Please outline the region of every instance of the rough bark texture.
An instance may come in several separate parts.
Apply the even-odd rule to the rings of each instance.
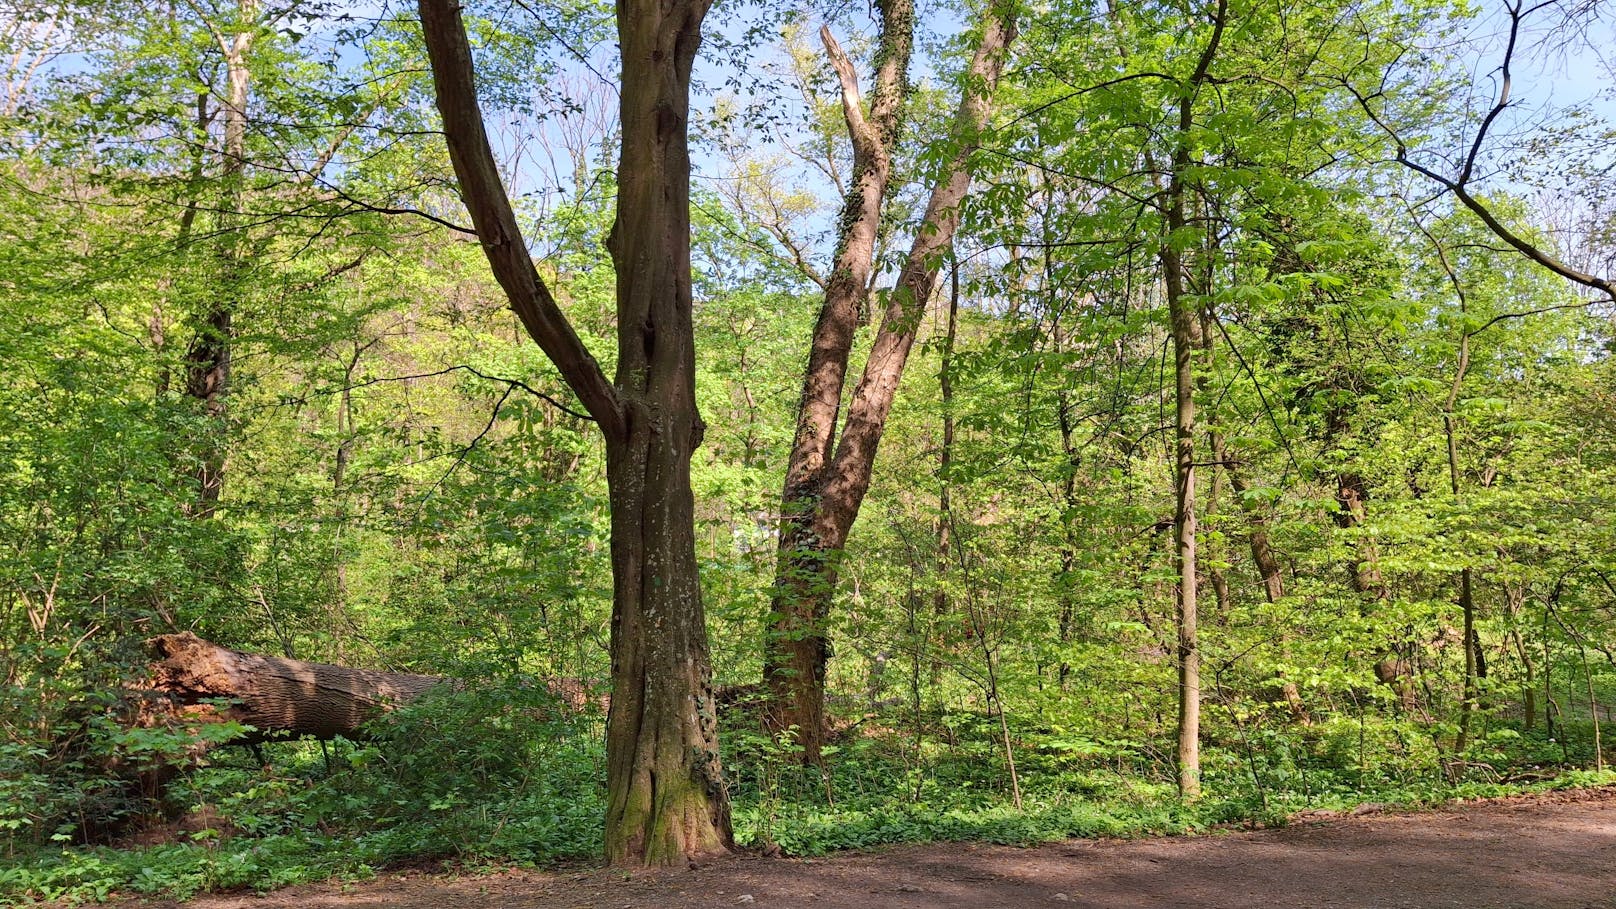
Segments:
[[[672,864],[732,848],[728,800],[720,774],[714,698],[694,544],[694,506],[688,463],[704,432],[695,404],[689,211],[688,86],[706,2],[621,0],[618,19],[623,64],[617,217],[608,242],[616,268],[619,331],[617,389],[624,406],[624,432],[607,440],[614,590],[612,650],[614,699],[608,725],[607,858],[614,863]]]
[[[707,0],[618,0],[617,17],[622,63],[617,217],[608,243],[617,275],[618,373],[612,384],[583,345],[533,265],[499,174],[478,107],[470,46],[454,0],[421,0],[420,9],[444,130],[464,200],[494,273],[529,333],[547,354],[606,436],[614,594],[611,647],[613,696],[607,731],[608,790],[604,852],[611,863],[669,865],[732,848],[728,799],[721,777],[716,736],[716,712],[695,552],[689,461],[704,431],[695,403],[689,210],[688,93]]]
[[[782,520],[770,627],[766,631],[763,676],[772,694],[765,721],[774,734],[794,728],[809,759],[816,759],[823,731],[823,673],[830,654],[824,628],[835,583],[828,577],[827,552],[843,542],[822,537],[815,521],[826,471],[834,445],[851,351],[870,284],[880,220],[892,170],[891,148],[899,127],[912,45],[914,12],[912,0],[886,0],[878,5],[881,23],[875,78],[868,115],[864,111],[855,68],[827,27],[820,34],[841,86],[844,117],[853,149],[853,179],[842,208],[837,249],[810,347],[781,501]]]
[[[830,649],[825,627],[837,579],[837,559],[869,487],[874,461],[906,362],[960,218],[960,206],[971,184],[970,160],[990,114],[992,99],[1016,27],[1013,12],[1006,3],[989,6],[951,133],[954,151],[931,194],[923,221],[891,293],[875,341],[853,394],[835,453],[798,486],[787,480],[773,608],[774,626],[767,637],[764,678],[771,691],[770,727],[777,732],[795,726],[805,760],[816,761],[825,730],[824,679]],[[825,432],[818,457],[830,450],[830,433]]]
[[[217,719],[241,722],[256,728],[247,741],[305,734],[326,740],[338,736],[355,737],[361,725],[391,708],[408,703],[445,681],[442,677],[378,671],[250,654],[229,649],[187,633],[160,635],[151,642],[157,661],[152,665],[150,682],[155,690],[175,698],[182,706],[197,705],[206,700],[224,698],[236,703],[216,713]]]

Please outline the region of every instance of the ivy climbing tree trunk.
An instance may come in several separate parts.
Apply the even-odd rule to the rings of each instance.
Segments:
[[[1016,28],[1012,0],[999,0],[988,6],[950,135],[952,151],[931,193],[923,220],[891,294],[870,353],[850,401],[839,439],[834,431],[857,312],[837,303],[836,331],[846,330],[847,348],[835,348],[841,366],[823,372],[836,374],[836,382],[820,382],[814,377],[823,346],[827,356],[843,336],[826,339],[830,292],[815,338],[799,414],[797,441],[811,443],[803,456],[794,448],[784,496],[772,626],[766,636],[765,681],[769,690],[768,723],[775,733],[795,727],[805,761],[817,761],[825,732],[824,679],[830,653],[826,624],[837,580],[837,561],[870,484],[876,454],[908,357],[960,219],[960,207],[971,184],[970,160],[991,112],[992,99]],[[836,64],[843,86],[844,109],[857,147],[862,121],[856,86],[844,58]],[[898,25],[895,2],[882,6],[889,25]],[[912,29],[911,11],[901,21],[903,29]]]
[[[704,0],[620,0],[617,19],[622,60],[617,216],[608,242],[617,278],[618,366],[615,384],[606,379],[535,269],[493,157],[478,104],[470,46],[456,0],[420,0],[420,11],[448,147],[465,203],[494,273],[531,337],[541,346],[602,431],[606,441],[614,596],[611,643],[612,699],[607,728],[608,798],[604,853],[613,864],[671,865],[733,848],[728,799],[721,777],[711,673],[694,542],[694,508],[688,466],[704,430],[695,404],[689,209],[688,102],[690,75],[708,5]]]
[[[912,0],[886,0],[878,5],[880,24],[874,81],[867,113],[858,85],[857,71],[827,26],[821,29],[821,38],[841,86],[844,117],[853,152],[852,182],[841,209],[839,241],[810,346],[781,500],[781,525],[770,621],[765,633],[763,677],[769,692],[767,721],[773,733],[795,729],[809,759],[817,758],[823,727],[823,672],[830,656],[824,626],[833,592],[825,561],[828,551],[841,545],[822,535],[815,521],[826,472],[833,452],[852,347],[870,285],[882,209],[892,174],[892,149],[901,120],[914,25]]]

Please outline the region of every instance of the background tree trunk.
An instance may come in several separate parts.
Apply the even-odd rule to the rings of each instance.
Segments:
[[[222,494],[226,449],[220,436],[224,431],[227,412],[225,399],[231,375],[234,313],[245,247],[238,225],[246,161],[247,107],[251,82],[249,55],[254,42],[259,0],[239,0],[234,33],[214,29],[214,36],[224,55],[227,79],[221,150],[222,195],[218,231],[222,239],[217,289],[185,355],[185,394],[199,404],[207,422],[194,470],[199,493],[194,513],[201,518],[213,515]]]
[[[772,703],[767,715],[772,732],[796,726],[805,761],[817,761],[824,734],[824,681],[830,650],[826,624],[837,581],[837,561],[870,485],[874,461],[906,362],[937,280],[943,256],[952,246],[962,204],[971,184],[970,160],[991,112],[992,98],[1016,27],[1013,12],[1006,3],[994,3],[988,9],[951,132],[954,153],[933,188],[922,223],[887,304],[887,308],[853,396],[834,455],[811,484],[811,512],[783,515],[774,613],[778,618],[768,640],[765,668]]]
[[[820,525],[818,509],[827,466],[833,452],[851,351],[873,271],[881,213],[892,173],[891,146],[896,137],[907,92],[907,74],[912,46],[914,12],[911,0],[887,0],[879,5],[880,22],[875,80],[868,113],[864,112],[856,71],[827,26],[820,33],[841,86],[844,116],[853,152],[853,177],[840,216],[841,233],[810,347],[781,500],[781,526],[770,622],[765,632],[763,679],[771,692],[765,722],[773,735],[794,729],[808,759],[816,761],[824,727],[823,688],[830,647],[824,626],[834,591],[834,567],[827,562],[846,540],[836,538],[836,528]]]

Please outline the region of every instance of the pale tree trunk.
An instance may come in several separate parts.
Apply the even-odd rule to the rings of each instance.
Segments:
[[[199,489],[194,514],[201,518],[214,514],[222,493],[226,452],[222,437],[226,429],[228,388],[231,376],[234,311],[245,247],[239,228],[246,157],[247,109],[251,79],[249,56],[256,34],[254,29],[259,0],[240,0],[234,33],[212,29],[225,58],[227,82],[224,102],[221,153],[222,196],[218,230],[224,245],[220,255],[219,286],[185,355],[185,393],[200,405],[207,424],[197,455],[195,478]]]
[[[1192,161],[1191,142],[1195,97],[1200,86],[1206,81],[1223,33],[1228,0],[1219,0],[1214,21],[1214,29],[1179,102],[1176,144],[1166,195],[1165,232],[1160,252],[1174,350],[1175,374],[1175,537],[1177,656],[1178,679],[1177,780],[1180,797],[1192,800],[1200,795],[1200,656],[1198,636],[1198,595],[1195,440],[1196,424],[1194,355],[1201,344],[1198,316],[1185,297],[1185,270],[1180,248],[1186,226],[1186,177]]]
[[[922,224],[896,282],[860,380],[855,388],[833,457],[822,462],[803,485],[788,490],[784,509],[773,613],[778,617],[766,640],[765,672],[770,691],[769,720],[774,731],[796,727],[805,761],[817,761],[824,734],[824,678],[830,650],[825,625],[837,580],[837,560],[871,481],[874,461],[906,362],[939,274],[940,265],[958,227],[961,205],[971,183],[970,159],[991,112],[991,102],[1015,28],[1014,14],[1006,2],[989,6],[950,137],[956,150],[932,191]],[[830,450],[827,431],[819,457]]]
[[[606,437],[614,595],[611,644],[612,700],[607,729],[608,799],[604,852],[611,863],[669,865],[729,850],[734,844],[717,748],[716,713],[696,558],[689,462],[704,430],[695,405],[689,212],[688,99],[690,75],[707,6],[705,0],[621,0],[617,15],[622,59],[618,209],[609,244],[617,276],[619,364],[616,385],[608,381],[537,274],[504,189],[478,108],[470,48],[455,0],[421,0],[420,9],[444,129],[464,200],[492,268],[524,326],[557,367]]]
[[[1177,581],[1175,590],[1178,684],[1177,778],[1180,795],[1188,800],[1200,795],[1199,733],[1200,721],[1200,655],[1198,641],[1198,597],[1195,435],[1196,428],[1193,353],[1198,344],[1197,327],[1184,297],[1181,256],[1172,246],[1171,233],[1183,224],[1182,204],[1168,208],[1169,238],[1164,241],[1161,256],[1169,307],[1175,366],[1175,493],[1174,538]]]

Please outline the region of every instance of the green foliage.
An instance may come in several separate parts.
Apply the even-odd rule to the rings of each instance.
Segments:
[[[1385,128],[1401,129],[1418,156],[1470,131],[1453,61],[1433,54],[1474,11],[1459,3],[1239,3],[1181,136],[1182,99],[1214,27],[1204,6],[1052,3],[1026,13],[952,259],[961,287],[947,403],[941,394],[944,300],[926,313],[859,521],[840,558],[828,684],[838,735],[824,769],[801,767],[795,743],[727,717],[723,752],[741,840],[798,854],[930,838],[1024,843],[1064,836],[1185,832],[1371,803],[1414,805],[1546,786],[1604,784],[1616,682],[1616,370],[1609,308],[1572,295],[1445,200],[1409,190]],[[47,900],[270,887],[421,859],[552,864],[593,858],[603,804],[599,717],[559,710],[544,682],[608,678],[610,528],[600,438],[490,280],[452,186],[413,23],[299,5],[280,22],[243,21],[238,4],[68,4],[54,33],[23,3],[0,11],[0,59],[43,62],[31,77],[10,63],[0,134],[0,622],[0,896]],[[710,35],[749,67],[742,82],[770,98],[721,97],[707,113],[694,204],[696,393],[707,431],[693,458],[694,532],[717,680],[756,683],[775,556],[780,479],[848,163],[840,101],[804,17],[793,14],[778,53]],[[607,373],[615,368],[612,93],[594,79],[609,9],[571,1],[528,9],[478,1],[469,9],[482,84],[536,263]],[[140,719],[148,636],[187,629],[246,651],[454,676],[464,685],[389,715],[363,743],[268,743],[267,762]],[[1172,792],[1175,664],[1171,388],[1159,249],[1179,252],[1206,342],[1198,353],[1205,798],[1183,805]],[[879,245],[888,271],[942,144],[961,36],[924,34]],[[221,154],[226,68],[216,29],[253,34],[245,163]],[[221,410],[187,392],[187,370],[218,306],[230,308],[232,376]],[[1587,178],[1609,145],[1580,113],[1520,146]],[[1495,180],[1487,201],[1518,235],[1589,262],[1538,210]],[[219,510],[201,518],[197,470],[212,450],[228,454]],[[1185,181],[1192,224],[1165,237],[1162,195],[1169,166]],[[1480,667],[1467,678],[1459,584],[1468,575]],[[832,28],[861,62],[872,42],[842,10]],[[1261,536],[1280,565],[1277,595],[1257,562]],[[875,330],[858,329],[851,380]],[[1375,95],[1376,123],[1347,87]],[[1025,808],[1010,807],[1013,757]],[[1610,218],[1593,198],[1590,237]],[[177,769],[161,794],[142,781]]]
[[[455,692],[434,693],[373,723],[372,736],[362,743],[335,742],[328,749],[299,744],[265,746],[272,761],[263,767],[242,765],[226,757],[183,778],[165,794],[169,804],[184,815],[174,842],[141,848],[64,849],[48,847],[21,852],[0,874],[0,896],[41,899],[103,899],[115,892],[184,898],[208,890],[250,888],[261,890],[334,876],[363,877],[391,864],[428,859],[473,863],[492,861],[549,864],[590,859],[598,850],[596,826],[604,806],[599,719],[565,709],[541,684],[518,680]],[[166,747],[173,738],[129,734],[150,747]]]

